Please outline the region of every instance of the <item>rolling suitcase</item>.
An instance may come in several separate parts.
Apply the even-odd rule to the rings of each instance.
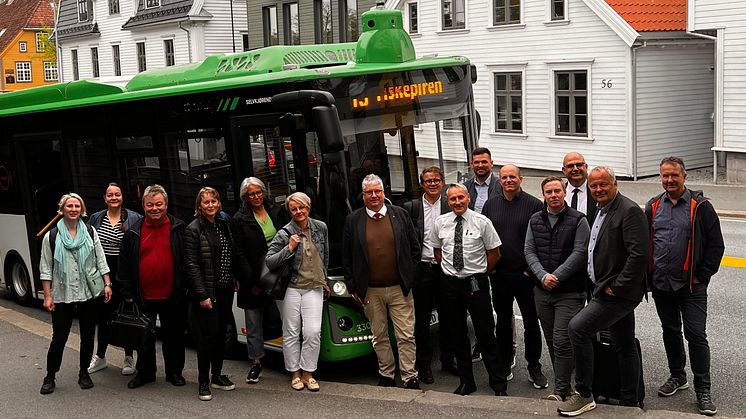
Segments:
[[[597,338],[593,340],[594,352],[594,370],[593,393],[595,400],[607,403],[611,400],[619,401],[620,391],[620,367],[617,354],[615,349],[609,331],[605,330],[597,333]],[[635,345],[641,360],[637,394],[640,409],[644,407],[645,388],[643,379],[642,356],[639,340],[635,337]]]

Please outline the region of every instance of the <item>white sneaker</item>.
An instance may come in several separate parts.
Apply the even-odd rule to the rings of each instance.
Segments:
[[[136,371],[134,367],[134,363],[133,358],[132,356],[125,356],[124,363],[121,373],[122,375],[126,376],[134,374]]]
[[[105,369],[108,366],[106,361],[105,358],[100,358],[96,355],[94,355],[89,366],[87,370],[89,374]]]
[[[506,381],[510,381],[513,380],[514,376],[514,375],[511,371],[506,378]]]

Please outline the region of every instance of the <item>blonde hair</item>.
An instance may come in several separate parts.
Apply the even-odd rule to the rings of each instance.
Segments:
[[[284,205],[287,211],[290,212],[289,204],[292,200],[306,207],[310,212],[311,206],[311,201],[310,197],[306,194],[302,192],[296,192],[286,197]]]
[[[201,202],[204,195],[212,195],[218,202],[218,212],[222,211],[222,206],[220,197],[219,192],[215,189],[211,187],[202,187],[198,193],[195,200],[195,209],[194,216],[197,217],[202,214],[200,206],[201,206]]]
[[[84,201],[81,196],[76,193],[70,192],[71,193],[64,194],[59,201],[58,205],[58,209],[57,213],[63,216],[63,209],[66,203],[70,199],[76,199],[80,202],[81,206],[81,216],[87,216],[86,207]]]

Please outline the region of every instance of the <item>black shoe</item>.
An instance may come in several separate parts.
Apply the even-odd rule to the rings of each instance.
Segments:
[[[454,394],[460,395],[464,396],[472,393],[476,391],[476,386],[473,382],[469,384],[461,383],[454,392]]]
[[[458,376],[458,370],[455,362],[452,359],[450,360],[441,361],[441,371],[449,373]]]
[[[406,389],[414,389],[418,390],[422,389],[420,387],[419,382],[417,377],[410,378],[404,385],[405,390]]]
[[[43,383],[40,390],[40,394],[44,395],[53,393],[55,389],[56,386],[54,377],[50,376],[45,376],[43,380]]]
[[[199,396],[198,396],[200,400],[205,401],[210,401],[213,397],[211,393],[210,387],[210,383],[208,382],[203,382],[199,383],[199,390],[198,392]]]
[[[91,379],[89,374],[86,372],[84,373],[80,373],[78,383],[81,389],[89,389],[94,387],[94,384]]]
[[[226,391],[235,390],[235,384],[225,375],[212,376],[211,387],[216,388]]]
[[[166,381],[171,383],[174,386],[183,386],[187,383],[186,382],[185,378],[180,374],[173,374],[175,375],[170,375],[166,377]]]
[[[696,392],[697,404],[699,413],[703,415],[712,416],[717,413],[717,409],[712,400],[711,394],[708,392]]]
[[[528,374],[529,375],[528,379],[532,384],[534,388],[539,389],[544,389],[548,387],[548,381],[542,372],[540,368],[534,369],[529,369]]]
[[[418,368],[418,376],[419,380],[426,384],[432,384],[434,383],[434,379],[432,371],[429,365],[425,366],[422,366]]]
[[[138,373],[133,379],[128,382],[127,387],[131,389],[139,388],[145,384],[150,383],[155,381],[155,377],[153,376],[148,376],[148,377],[141,375],[143,374]]]
[[[246,378],[246,383],[253,384],[258,383],[261,376],[262,370],[261,364],[257,363],[254,363],[250,369]]]
[[[495,395],[498,396],[503,397],[507,397],[508,395],[506,391],[495,391]]]
[[[379,381],[377,385],[380,387],[396,387],[396,383],[394,379],[392,378],[381,376],[379,374]]]

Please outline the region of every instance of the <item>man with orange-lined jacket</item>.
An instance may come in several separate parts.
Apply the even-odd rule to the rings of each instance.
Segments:
[[[665,192],[652,198],[647,204],[645,211],[650,230],[651,254],[648,279],[663,331],[663,338],[671,377],[658,389],[659,396],[666,397],[689,387],[685,373],[686,356],[682,336],[682,318],[684,326],[684,336],[688,342],[690,359],[699,413],[712,416],[718,412],[710,394],[710,351],[706,333],[707,301],[707,287],[711,278],[718,270],[724,251],[724,244],[718,217],[712,205],[701,192],[691,190],[685,187],[686,172],[683,160],[677,157],[666,157],[661,161],[660,168],[661,181]]]

